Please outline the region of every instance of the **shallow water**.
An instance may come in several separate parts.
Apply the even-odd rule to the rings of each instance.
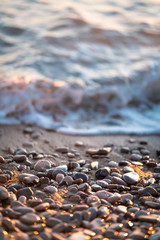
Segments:
[[[97,0],[93,1],[77,0],[62,0],[58,2],[54,0],[6,0],[0,2],[0,71],[1,75],[0,102],[0,123],[32,123],[50,129],[54,129],[65,132],[78,133],[134,133],[140,134],[149,133],[160,133],[160,4],[159,0],[137,1],[124,0],[116,1]]]

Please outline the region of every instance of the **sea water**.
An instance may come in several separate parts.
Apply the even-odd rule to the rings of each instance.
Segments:
[[[34,124],[49,129],[71,133],[95,134],[114,133],[134,133],[139,134],[160,133],[160,0],[154,0],[93,0],[13,0],[0,1],[0,124]]]

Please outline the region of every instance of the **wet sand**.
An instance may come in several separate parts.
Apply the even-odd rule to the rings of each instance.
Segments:
[[[63,146],[67,146],[71,150],[78,150],[80,153],[80,157],[86,157],[85,150],[88,148],[97,148],[102,147],[106,145],[114,145],[113,150],[108,159],[102,159],[104,160],[99,159],[100,165],[105,167],[105,163],[111,160],[118,162],[128,157],[123,156],[120,152],[121,147],[124,146],[132,148],[139,146],[139,142],[146,141],[147,143],[147,149],[151,152],[152,157],[156,158],[156,150],[160,149],[160,135],[147,135],[143,136],[129,135],[110,135],[112,134],[104,135],[90,135],[86,136],[78,135],[71,135],[53,132],[54,131],[48,131],[41,128],[35,127],[28,127],[21,125],[0,125],[0,154],[8,153],[7,152],[10,147],[13,151],[17,148],[24,148],[28,151],[34,150],[39,153],[51,154],[55,152],[56,147]],[[55,159],[56,164],[66,163],[66,156],[61,155],[59,159]],[[84,143],[84,147],[76,147],[75,145],[76,141],[80,141]],[[133,142],[129,139],[134,140]]]

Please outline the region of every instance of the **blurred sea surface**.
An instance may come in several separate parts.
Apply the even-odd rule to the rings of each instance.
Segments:
[[[0,124],[17,124],[21,123],[34,124],[46,128],[68,133],[96,134],[113,133],[126,133],[147,134],[160,133],[160,0],[154,0],[93,0],[14,0],[0,1]]]

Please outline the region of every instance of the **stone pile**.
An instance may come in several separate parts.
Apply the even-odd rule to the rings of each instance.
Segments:
[[[51,157],[44,154],[39,154],[34,151],[28,152],[24,149],[18,149],[12,154],[0,156],[0,162],[3,167],[0,173],[0,240],[6,240],[10,239],[17,240],[80,240],[91,239],[95,240],[106,239],[125,239],[130,240],[135,239],[139,240],[143,239],[156,240],[160,240],[160,168],[158,160],[152,159],[148,150],[140,144],[137,148],[122,147],[119,152],[124,156],[124,161],[116,162],[116,159],[109,160],[107,166],[99,166],[98,158],[109,157],[113,147],[108,146],[97,149],[85,149],[83,144],[79,140],[75,144],[76,149],[83,146],[87,160],[81,158],[77,151],[72,151],[67,147],[58,146],[55,150],[54,156],[66,155],[66,164],[55,166]],[[9,170],[4,166],[10,166]]]

